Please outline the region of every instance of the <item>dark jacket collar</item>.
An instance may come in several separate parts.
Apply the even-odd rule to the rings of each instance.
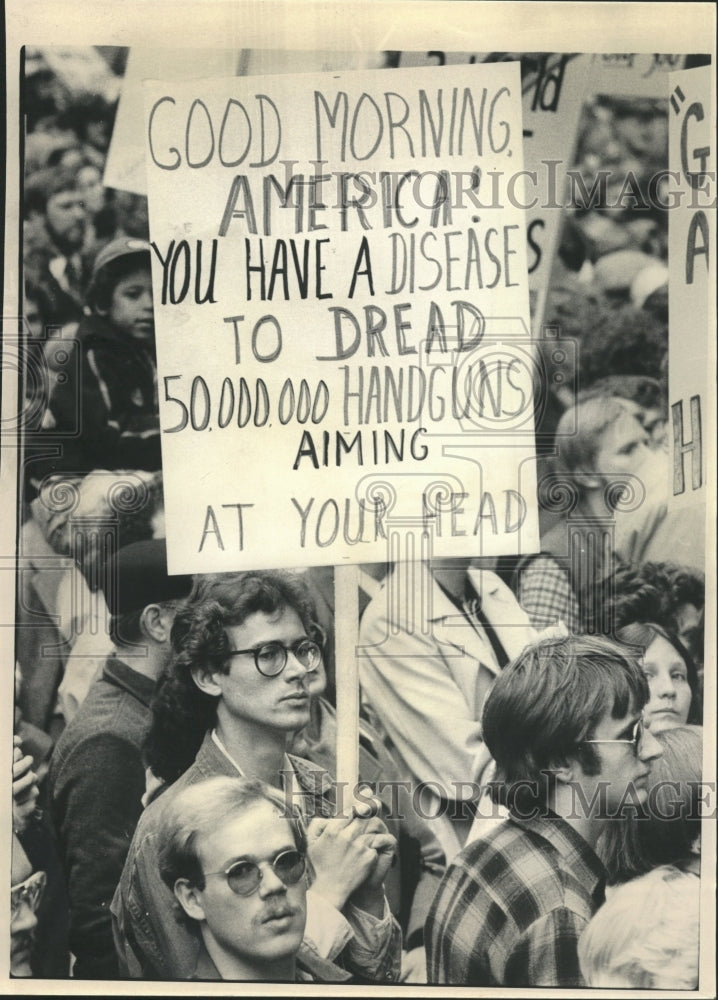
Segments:
[[[103,670],[103,679],[109,683],[128,692],[148,708],[156,686],[154,680],[134,670],[128,665],[113,655],[106,660]]]
[[[83,317],[77,332],[78,339],[86,344],[88,348],[100,345],[107,347],[112,346],[121,348],[123,354],[137,354],[144,355],[149,354],[154,357],[154,349],[151,343],[128,336],[110,322],[107,318],[94,313]]]

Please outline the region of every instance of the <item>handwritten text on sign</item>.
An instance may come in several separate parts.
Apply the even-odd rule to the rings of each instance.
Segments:
[[[672,502],[678,506],[705,500],[706,487],[704,433],[708,379],[707,357],[709,340],[715,320],[715,208],[716,174],[714,115],[711,110],[711,67],[701,67],[670,74],[669,117],[669,164],[675,187],[676,202],[669,215],[669,261],[670,265],[669,308],[669,384],[673,461]]]
[[[433,533],[435,554],[498,553],[535,547],[532,390],[535,375],[529,341],[526,242],[522,200],[508,197],[522,171],[521,85],[516,63],[491,66],[146,84],[146,154],[153,262],[168,542],[171,572],[382,560],[387,556],[387,528],[393,518],[413,518]]]
[[[591,56],[559,53],[524,53],[513,55],[517,60],[521,55],[524,165],[526,169],[527,188],[526,192],[528,261],[533,329],[539,330],[542,322],[550,277],[559,235],[566,188],[566,171],[573,157],[577,129],[591,64]],[[401,66],[473,64],[495,59],[497,55],[488,53],[432,52],[402,52],[400,59]]]

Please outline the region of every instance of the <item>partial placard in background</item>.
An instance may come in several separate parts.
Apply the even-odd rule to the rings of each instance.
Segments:
[[[236,74],[242,50],[147,49],[132,47],[129,52],[118,104],[114,127],[102,183],[107,187],[143,195],[147,193],[144,152],[145,148],[143,82],[147,79],[180,80],[225,77]]]
[[[522,60],[522,99],[525,176],[516,182],[515,192],[527,209],[528,270],[530,283],[532,325],[535,332],[540,330],[553,262],[557,248],[566,196],[566,172],[573,159],[578,124],[588,85],[593,56],[570,53],[521,53],[514,56]],[[504,57],[501,53],[401,52],[400,66],[481,64]]]
[[[715,134],[715,113],[711,102],[712,68],[707,66],[670,74],[669,121],[669,175],[665,180],[665,198],[669,205],[669,424],[673,461],[672,504],[679,506],[705,504],[707,498],[706,449],[715,445],[706,438],[709,377],[712,385],[714,374],[706,363],[709,353],[709,340],[716,316],[715,223],[716,176]]]
[[[388,524],[406,518],[432,534],[435,555],[504,554],[537,549],[532,389],[536,376],[530,342],[524,210],[509,193],[511,178],[523,170],[520,74],[516,62],[477,67],[340,73],[146,84],[146,160],[153,259],[167,533],[171,572],[203,572],[247,568],[380,561],[387,557]]]
[[[600,53],[593,56],[590,74],[590,89],[595,93],[632,97],[666,97],[667,78],[666,74],[683,68],[686,59],[686,55],[674,53]]]

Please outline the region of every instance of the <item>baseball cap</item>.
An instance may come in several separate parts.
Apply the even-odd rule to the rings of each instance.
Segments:
[[[151,252],[151,245],[148,241],[135,237],[122,236],[106,244],[98,253],[93,266],[91,279],[88,289],[88,300],[92,302],[100,274],[111,263],[122,257]]]

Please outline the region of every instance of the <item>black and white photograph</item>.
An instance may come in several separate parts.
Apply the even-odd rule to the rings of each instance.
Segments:
[[[715,995],[716,831],[716,7],[706,3],[540,3],[227,0],[94,4],[8,0],[6,5],[0,561],[8,809],[1,838],[11,899],[0,949],[3,986],[10,994],[325,995],[440,996],[445,991],[596,996]]]

